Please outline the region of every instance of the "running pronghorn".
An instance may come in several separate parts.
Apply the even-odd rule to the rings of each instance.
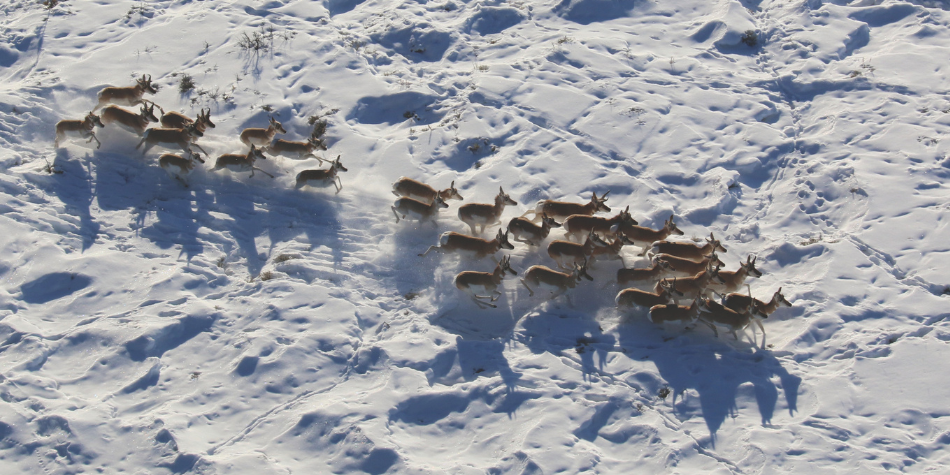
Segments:
[[[470,296],[475,303],[481,308],[489,307],[494,308],[498,307],[493,304],[502,293],[496,289],[502,282],[506,274],[517,275],[517,272],[510,267],[510,255],[502,258],[492,273],[471,271],[463,271],[456,276],[455,283],[456,287]],[[482,300],[489,299],[488,303]]]
[[[305,170],[297,174],[295,187],[298,189],[304,186],[309,186],[319,188],[334,186],[338,195],[342,188],[342,182],[337,173],[349,171],[341,163],[341,157],[339,154],[336,159],[332,161],[329,169],[315,169]]]
[[[620,291],[615,299],[618,308],[623,309],[638,306],[646,307],[648,309],[658,305],[666,305],[676,298],[676,296],[683,296],[682,292],[676,290],[676,278],[671,281],[668,279],[662,279],[658,281],[652,293],[640,289],[632,288],[628,288]]]
[[[150,123],[160,121],[154,114],[154,105],[151,106],[143,104],[138,114],[119,107],[114,105],[109,105],[103,108],[100,114],[101,121],[105,125],[115,123],[132,132],[142,136]]]
[[[711,289],[723,294],[727,292],[734,292],[740,288],[747,277],[753,277],[758,278],[764,274],[756,269],[755,264],[757,257],[749,255],[745,263],[740,262],[740,268],[735,271],[720,271],[718,275],[720,283],[714,282],[709,285]]]
[[[725,266],[714,250],[710,255],[705,256],[704,260],[698,262],[696,261],[666,254],[658,254],[653,256],[654,259],[668,263],[674,268],[674,274],[681,276],[691,276],[704,271],[711,261],[714,266]]]
[[[704,321],[714,332],[714,334],[718,337],[717,325],[723,327],[731,332],[736,340],[738,340],[737,332],[747,327],[753,319],[754,304],[750,301],[746,307],[738,311],[726,307],[719,303],[707,298],[700,300],[700,320]],[[764,328],[763,326],[763,338],[765,337]]]
[[[514,247],[508,240],[508,233],[499,230],[496,236],[493,240],[487,240],[480,238],[449,231],[444,233],[440,236],[440,244],[431,246],[423,253],[418,255],[423,256],[434,250],[444,254],[448,252],[456,253],[469,258],[480,259],[490,255],[494,260],[494,254],[501,249],[514,249]]]
[[[645,255],[654,242],[664,240],[671,235],[684,235],[684,232],[677,227],[673,222],[674,216],[671,215],[669,219],[664,222],[664,226],[660,229],[656,230],[636,225],[621,224],[618,231],[623,234],[635,245],[642,247],[640,255]]]
[[[484,233],[485,226],[500,223],[500,217],[506,205],[517,205],[517,203],[506,194],[500,186],[499,193],[495,198],[494,204],[476,203],[471,203],[460,206],[458,213],[459,219],[470,226],[472,235],[476,235],[476,225],[480,225],[480,233]]]
[[[160,144],[171,144],[176,145],[185,151],[190,150],[190,146],[194,145],[207,155],[203,148],[194,143],[195,140],[203,135],[193,123],[183,128],[151,128],[146,130],[143,134],[143,138],[136,147],[138,150],[144,143],[143,156],[154,146]]]
[[[715,281],[721,282],[718,277],[719,271],[719,266],[714,266],[711,262],[704,271],[690,277],[679,278],[677,284],[679,289],[684,295],[691,296],[705,296],[710,285]]]
[[[612,210],[605,204],[609,191],[598,198],[595,191],[589,203],[583,204],[551,200],[543,200],[539,202],[534,210],[527,211],[521,216],[524,217],[531,213],[535,215],[531,222],[538,222],[540,217],[545,214],[551,218],[563,220],[572,215],[578,214],[583,215],[592,215],[599,211],[608,212]]]
[[[151,76],[143,75],[141,79],[136,79],[136,85],[127,87],[107,87],[101,90],[98,94],[98,102],[93,111],[97,110],[106,104],[110,103],[119,105],[132,106],[147,102],[154,105],[154,103],[143,98],[146,92],[153,94],[157,94],[157,89],[151,84]]]
[[[407,218],[421,221],[431,221],[435,227],[440,208],[441,209],[450,207],[445,202],[440,195],[437,194],[431,203],[426,203],[413,198],[405,197],[398,199],[391,208],[396,218],[397,224],[400,220],[400,214],[404,220]]]
[[[184,157],[174,154],[168,153],[160,155],[159,162],[160,166],[170,177],[174,178],[187,187],[189,186],[184,178],[191,173],[195,166],[195,160],[204,163],[204,160],[197,154],[189,149],[186,152],[188,156]]]
[[[691,243],[660,241],[653,244],[652,249],[653,255],[664,253],[679,257],[696,261],[703,261],[711,252],[716,251],[727,253],[726,249],[722,246],[720,241],[715,238],[711,231],[709,238],[706,238],[706,244],[702,246],[697,246]]]
[[[563,240],[555,240],[549,243],[547,250],[548,254],[557,264],[560,269],[570,269],[573,264],[582,263],[589,267],[590,257],[596,248],[603,248],[608,246],[608,243],[600,238],[592,231],[589,232],[587,240],[582,244],[572,242]]]
[[[54,147],[59,148],[61,141],[72,135],[87,139],[87,143],[96,140],[97,144],[97,149],[101,147],[101,143],[96,136],[94,132],[95,127],[104,127],[100,117],[91,112],[82,120],[62,120],[57,123],[55,127],[56,136],[54,142]]]
[[[676,269],[667,262],[653,258],[651,267],[647,268],[622,268],[617,270],[617,279],[618,283],[622,288],[631,285],[647,285],[660,279],[663,274],[671,272]]]
[[[606,246],[599,246],[595,248],[591,254],[590,260],[591,262],[591,268],[593,268],[593,262],[598,259],[613,260],[620,260],[622,266],[625,267],[625,264],[621,252],[624,245],[634,243],[623,234],[617,234],[612,242],[605,242]]]
[[[520,217],[512,218],[509,222],[507,229],[511,234],[514,241],[525,243],[532,246],[539,246],[541,242],[549,235],[551,228],[562,226],[553,219],[542,212],[542,223],[540,226],[527,219]]]
[[[302,160],[311,157],[318,159],[320,164],[327,160],[314,154],[315,150],[327,151],[327,146],[322,139],[315,135],[312,135],[307,141],[291,141],[282,139],[278,139],[268,146],[264,148],[264,151],[272,155],[282,155],[294,159]]]
[[[463,198],[454,186],[454,181],[451,182],[450,187],[443,190],[437,190],[428,185],[413,179],[405,177],[400,177],[393,185],[392,191],[394,195],[401,197],[408,197],[426,203],[432,203],[437,195],[444,201],[451,199],[463,200]]]
[[[198,114],[196,119],[193,120],[184,115],[174,111],[168,112],[162,115],[161,120],[162,127],[169,128],[183,128],[188,125],[194,123],[198,131],[204,133],[208,127],[215,128],[215,124],[210,120],[210,109],[202,109]]]
[[[265,147],[270,145],[275,136],[278,132],[283,133],[287,133],[280,122],[270,116],[268,128],[245,128],[240,135],[240,139],[244,144],[249,146],[253,144],[259,147]]]
[[[226,168],[233,172],[243,172],[250,171],[253,178],[255,171],[259,171],[272,178],[275,177],[260,168],[253,166],[257,159],[267,159],[262,151],[251,144],[249,152],[245,154],[226,154],[219,156],[212,171],[215,171]]]
[[[657,324],[677,323],[685,325],[689,325],[697,321],[699,314],[700,304],[702,297],[696,296],[690,306],[683,306],[676,304],[663,304],[654,306],[650,308],[650,319],[652,323]]]
[[[635,225],[639,223],[629,214],[629,206],[610,218],[606,218],[597,216],[581,215],[571,215],[562,223],[565,233],[568,239],[572,239],[579,241],[591,231],[595,232],[602,235],[614,235],[621,225],[625,224],[630,225]]]
[[[763,336],[762,346],[765,346],[766,333],[762,321],[767,318],[780,306],[784,306],[791,307],[792,305],[784,296],[779,288],[773,295],[772,299],[767,302],[763,302],[757,299],[751,298],[751,290],[749,295],[745,295],[738,293],[731,293],[725,296],[724,302],[724,306],[738,312],[740,312],[752,305],[754,309],[752,316],[757,326],[762,330]]]
[[[522,284],[529,290],[529,296],[533,296],[536,290],[546,290],[552,293],[548,300],[553,299],[561,295],[565,295],[569,304],[573,306],[570,294],[565,294],[568,290],[574,288],[581,279],[585,278],[591,281],[594,279],[587,273],[587,264],[579,265],[576,262],[573,267],[573,272],[569,274],[556,271],[542,265],[536,265],[531,267],[525,272],[524,276],[521,280]],[[536,288],[534,289],[528,285],[529,281]]]

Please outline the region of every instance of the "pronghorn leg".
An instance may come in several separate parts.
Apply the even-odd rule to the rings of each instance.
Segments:
[[[265,171],[261,169],[256,167],[252,167],[252,172],[251,176],[253,176],[254,170],[260,171],[262,173],[272,178],[272,179],[275,178],[274,175],[272,175]]]
[[[763,325],[761,321],[759,320],[755,320],[755,322],[759,327],[762,331],[763,336],[763,340],[762,347],[765,348],[766,336],[765,330]]]
[[[400,220],[400,218],[396,210],[396,208],[395,206],[391,206],[391,208],[396,218],[396,222],[397,224]]]
[[[718,331],[714,324],[711,323],[702,318],[697,319],[706,325],[713,331],[715,336],[718,338]]]
[[[534,291],[530,288],[524,279],[520,279],[521,283],[529,290],[529,296],[533,296],[534,295]]]
[[[479,300],[479,298],[485,298],[473,294],[472,296],[472,300],[482,309],[486,308],[485,306],[493,308],[497,308],[497,306],[491,303],[482,301],[483,300]]]
[[[101,148],[101,143],[94,133],[90,133],[90,137],[91,136],[89,140],[87,140],[87,143],[92,141],[93,139],[96,140],[97,144],[97,149]]]
[[[419,256],[423,256],[427,255],[430,251],[437,250],[438,252],[442,252],[442,250],[440,246],[435,245],[431,245],[424,253],[419,254]]]
[[[192,143],[189,145],[193,145],[196,147],[203,153],[205,153],[205,155],[209,155],[201,146],[196,143]],[[182,147],[183,149],[187,150],[189,147],[190,146],[186,145]]]
[[[340,178],[339,177],[335,177],[334,185],[337,187],[337,190],[336,194],[338,194],[342,189],[342,182]]]

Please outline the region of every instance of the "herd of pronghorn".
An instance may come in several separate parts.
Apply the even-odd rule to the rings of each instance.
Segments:
[[[57,149],[67,136],[76,136],[86,139],[86,143],[96,140],[98,149],[101,143],[95,134],[95,127],[103,128],[113,123],[143,138],[135,148],[143,147],[143,156],[155,145],[182,149],[185,156],[168,153],[160,155],[159,164],[169,175],[187,186],[186,177],[195,168],[195,161],[205,163],[200,154],[193,151],[192,145],[208,155],[202,147],[196,143],[208,128],[214,128],[215,124],[210,120],[210,110],[202,110],[194,120],[176,112],[163,113],[160,120],[154,113],[155,103],[144,98],[145,93],[157,93],[150,76],[144,75],[136,80],[136,85],[127,87],[106,87],[99,92],[97,106],[81,120],[61,120],[55,126],[56,138],[54,144]],[[228,169],[234,172],[250,172],[253,178],[255,170],[274,178],[270,174],[254,166],[257,159],[266,159],[266,153],[297,159],[317,158],[321,164],[325,161],[330,163],[329,169],[304,170],[296,176],[296,186],[328,187],[334,185],[338,194],[343,185],[336,173],[347,170],[340,162],[340,156],[335,160],[326,160],[314,154],[315,150],[328,150],[322,138],[326,123],[320,121],[307,141],[274,140],[277,133],[287,133],[280,123],[271,116],[268,128],[246,128],[240,135],[240,141],[250,148],[246,154],[225,154],[218,157],[212,170]],[[122,108],[117,105],[133,106],[141,104],[141,110],[137,113]],[[162,127],[148,128],[149,124],[161,122]],[[100,115],[94,113],[102,107]]]
[[[599,198],[595,192],[588,203],[543,200],[534,209],[510,220],[506,231],[499,230],[492,241],[476,236],[488,226],[499,224],[506,205],[518,205],[501,188],[493,203],[470,203],[459,206],[458,217],[470,227],[472,236],[450,231],[441,235],[439,244],[430,246],[425,252],[455,253],[477,259],[493,256],[502,249],[515,249],[508,238],[537,248],[555,227],[564,228],[566,240],[551,240],[547,246],[548,254],[563,272],[538,264],[526,270],[521,281],[532,297],[536,291],[546,291],[552,299],[563,294],[572,305],[569,292],[583,279],[594,280],[586,271],[598,260],[620,260],[622,266],[617,273],[617,282],[622,288],[615,301],[622,311],[639,306],[648,308],[652,323],[706,324],[718,336],[717,326],[726,328],[738,339],[737,332],[754,322],[766,336],[762,321],[782,305],[791,306],[779,288],[768,302],[752,298],[750,286],[746,294],[739,292],[747,277],[761,277],[755,266],[756,258],[750,255],[735,271],[724,271],[717,253],[727,251],[711,232],[704,245],[666,240],[670,235],[684,235],[670,217],[659,231],[638,225],[629,212],[629,206],[612,217],[594,216],[599,212],[610,212],[606,193]],[[156,93],[149,76],[142,75],[132,87],[108,87],[99,92],[97,106],[82,120],[63,120],[56,124],[56,148],[69,134],[100,143],[93,130],[114,123],[143,137],[136,149],[144,145],[143,155],[155,145],[181,148],[186,155],[162,154],[159,165],[170,175],[187,186],[185,179],[201,156],[190,149],[193,145],[208,155],[196,142],[212,124],[209,111],[202,110],[194,120],[175,112],[163,113],[160,121],[154,114],[155,104],[143,98],[145,93]],[[264,152],[299,159],[311,157],[330,162],[329,169],[305,170],[297,175],[296,188],[306,186],[343,188],[337,173],[345,170],[338,157],[331,161],[316,156],[313,151],[328,149],[321,138],[326,123],[319,123],[306,143],[275,139],[276,133],[287,133],[279,122],[271,118],[268,128],[247,128],[239,137],[250,150],[245,154],[222,154],[212,170],[225,168],[237,172],[264,171],[254,166],[255,160],[266,158]],[[435,222],[441,208],[448,208],[448,199],[463,200],[453,183],[441,192],[419,181],[402,177],[393,186],[393,193],[399,197],[391,207],[398,223],[402,219]],[[463,271],[455,277],[456,288],[469,295],[479,308],[496,307],[494,303],[502,294],[497,289],[506,274],[518,275],[510,266],[510,255],[497,262],[494,272]],[[620,252],[624,244],[641,247],[640,256],[649,256],[651,267],[627,269]],[[142,106],[138,115],[116,105]],[[161,121],[162,128],[148,128],[149,123]],[[692,301],[688,306],[679,305],[680,297]],[[709,298],[713,294],[721,295],[719,301]]]
[[[533,297],[536,291],[545,291],[553,298],[562,295],[572,304],[569,291],[583,279],[594,280],[586,271],[598,260],[619,260],[622,266],[617,272],[617,281],[622,289],[614,300],[622,312],[637,306],[648,308],[650,320],[655,323],[676,323],[690,325],[698,321],[710,327],[718,337],[717,327],[724,327],[738,339],[737,333],[753,322],[765,333],[762,321],[782,305],[791,306],[779,289],[767,303],[752,297],[749,285],[747,294],[738,292],[747,277],[759,277],[763,274],[755,268],[756,258],[749,255],[736,271],[720,271],[723,264],[716,253],[727,251],[711,232],[704,245],[666,240],[670,235],[683,235],[671,216],[660,230],[639,226],[627,208],[610,217],[594,216],[598,212],[612,212],[606,204],[608,192],[599,197],[594,193],[587,204],[548,200],[540,201],[534,209],[510,220],[506,231],[499,230],[492,240],[477,237],[488,226],[501,223],[501,216],[506,206],[518,204],[500,187],[493,203],[471,203],[460,206],[458,212],[459,219],[470,227],[471,235],[449,231],[441,235],[439,244],[430,246],[420,257],[432,252],[451,253],[477,259],[494,256],[501,249],[515,249],[509,239],[537,248],[547,238],[552,228],[561,227],[565,233],[566,240],[551,240],[547,246],[548,254],[562,271],[539,265],[528,268],[520,281]],[[399,197],[392,207],[397,223],[403,218],[434,222],[440,209],[448,207],[447,199],[463,200],[452,182],[448,188],[440,191],[413,179],[402,177],[393,186],[393,193]],[[518,275],[510,266],[510,255],[499,260],[493,272],[463,271],[455,277],[455,286],[468,295],[479,308],[496,307],[494,303],[502,294],[497,289],[507,274]],[[640,256],[649,256],[652,266],[645,268],[627,268],[620,251],[625,244],[641,247]],[[692,300],[689,306],[679,305],[678,298]],[[722,297],[718,302],[708,296],[716,292]]]

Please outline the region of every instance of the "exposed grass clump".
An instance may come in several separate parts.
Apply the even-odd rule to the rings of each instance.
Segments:
[[[179,92],[183,95],[195,89],[196,85],[192,76],[186,73],[182,73],[180,78],[179,85]]]
[[[753,29],[745,31],[740,40],[743,43],[750,47],[755,47],[758,43],[758,39],[757,34]]]

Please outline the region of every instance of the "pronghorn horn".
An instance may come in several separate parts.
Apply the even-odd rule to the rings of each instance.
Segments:
[[[608,192],[604,193],[601,197],[601,200],[605,200],[607,199],[607,195],[611,192],[610,191],[609,189]]]

